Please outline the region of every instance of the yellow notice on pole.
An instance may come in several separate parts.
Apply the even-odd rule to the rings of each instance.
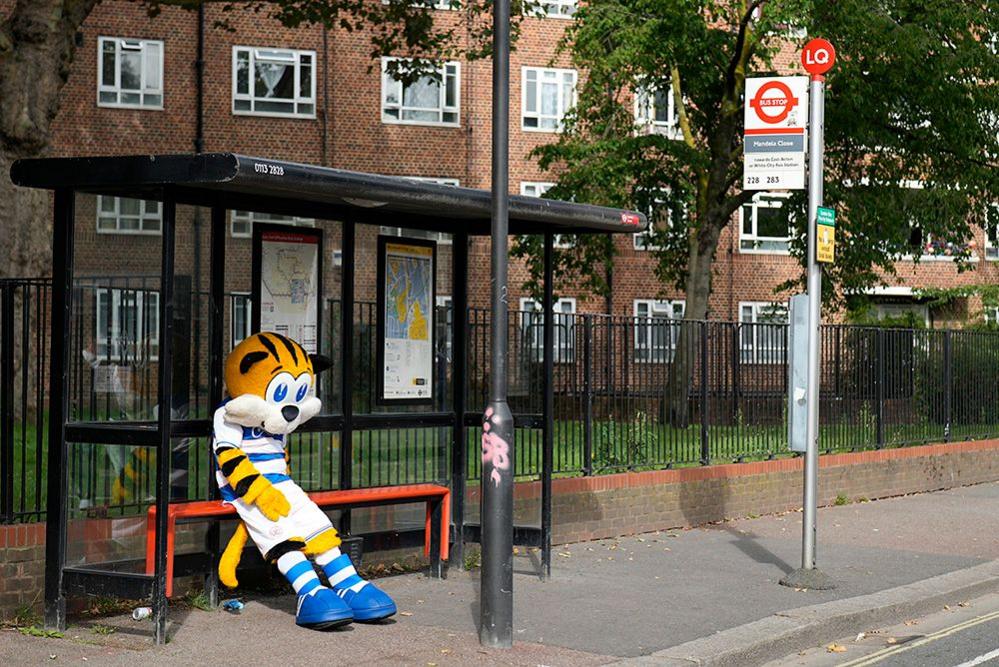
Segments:
[[[816,261],[822,263],[833,263],[835,260],[835,214],[834,210],[829,208],[819,207],[817,210],[817,226]]]

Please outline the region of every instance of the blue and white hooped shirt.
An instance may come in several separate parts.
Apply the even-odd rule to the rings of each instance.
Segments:
[[[285,452],[284,436],[267,433],[259,428],[245,427],[225,420],[224,404],[215,411],[213,423],[213,432],[212,451],[215,456],[220,446],[227,445],[239,448],[245,452],[249,460],[257,469],[262,474],[274,484],[289,480]],[[232,502],[236,497],[225,476],[217,468],[216,476],[223,502]]]

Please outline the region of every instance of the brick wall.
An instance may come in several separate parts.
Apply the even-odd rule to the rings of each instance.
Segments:
[[[697,525],[729,518],[781,512],[801,507],[802,458],[580,478],[553,480],[554,543],[567,543]],[[999,439],[821,456],[820,461],[819,505],[831,505],[840,494],[854,500],[861,498],[873,499],[999,480]],[[13,614],[21,605],[39,606],[43,596],[45,523],[0,526],[0,616]],[[142,518],[81,520],[71,524],[71,559],[89,562],[144,555]],[[515,489],[515,521],[536,524],[540,502],[540,483],[519,483]],[[372,529],[387,529],[402,517],[413,519],[413,509],[379,508],[366,519]],[[178,553],[197,547],[203,533],[186,525],[178,533]],[[473,515],[478,505],[478,489],[468,491],[468,512]],[[373,554],[365,563],[382,562],[384,554]]]
[[[672,528],[688,527],[726,519],[787,511],[802,507],[802,458],[553,480],[553,540],[557,543],[577,542]],[[853,500],[860,498],[874,499],[999,480],[999,439],[820,456],[819,505],[831,505],[840,493]],[[536,519],[540,510],[540,483],[517,484],[515,497],[517,521]],[[470,490],[469,505],[477,506],[477,489]]]
[[[461,63],[460,127],[442,127],[388,124],[381,121],[379,60],[370,58],[370,34],[309,26],[287,29],[262,13],[225,12],[211,5],[206,8],[205,99],[205,150],[233,151],[384,174],[458,178],[463,186],[489,187],[491,71],[489,61]],[[85,22],[52,135],[51,155],[74,155],[191,152],[195,136],[195,59],[196,13],[167,6],[158,17],[150,18],[141,3],[107,0],[99,4]],[[301,48],[316,51],[316,118],[256,118],[232,113],[232,46]],[[101,36],[158,39],[164,41],[164,109],[140,110],[96,106],[97,39]],[[737,319],[739,301],[766,301],[787,298],[774,292],[778,285],[801,274],[798,262],[786,254],[741,253],[736,223],[724,230],[718,246],[709,316],[715,319]],[[523,131],[520,124],[521,66],[569,66],[568,54],[555,52],[568,21],[552,18],[525,20],[521,38],[511,58],[510,189],[519,194],[521,181],[555,181],[555,174],[542,172],[527,155],[534,147],[555,140],[552,133]],[[108,256],[116,258],[115,272],[124,273],[137,265],[154,271],[159,259],[157,238],[97,234],[92,213],[79,225],[77,269],[79,274],[108,272]],[[613,314],[633,316],[634,299],[683,298],[682,290],[660,285],[653,275],[653,259],[648,252],[635,250],[630,234],[615,238],[614,290],[609,308]],[[960,274],[951,261],[901,262],[893,284],[947,287],[988,283],[999,279],[999,265],[983,258],[969,271]],[[358,298],[372,299],[375,227],[358,233]],[[606,300],[579,292],[569,275],[557,284],[558,295],[576,298],[579,312],[606,312]],[[193,234],[178,235],[178,273],[190,272]],[[800,73],[795,48],[790,42],[774,59],[778,71]],[[527,270],[518,262],[512,263],[510,277],[512,303],[518,304]],[[487,305],[487,282],[474,272],[469,298],[472,305]],[[471,267],[488,267],[488,240],[479,237],[473,241]],[[230,239],[229,259],[238,266],[249,253],[249,239]],[[449,294],[450,253],[445,248],[440,259],[439,294]],[[434,19],[450,25],[462,20],[461,12],[437,11]],[[962,305],[960,317],[979,316],[981,305],[976,298]],[[326,271],[331,295],[339,285],[339,271]],[[235,277],[229,289],[247,289],[248,278]],[[327,234],[327,249],[339,247],[338,233]],[[206,223],[201,234],[202,253],[207,253]],[[983,233],[974,240],[979,251],[986,245]],[[10,8],[11,0],[0,0],[0,11]],[[214,25],[224,17],[232,30]],[[950,316],[942,314],[934,318],[946,323]]]

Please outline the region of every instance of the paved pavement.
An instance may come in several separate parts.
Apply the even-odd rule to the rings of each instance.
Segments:
[[[101,635],[92,626],[72,629],[68,641],[25,637],[15,631],[0,632],[0,664],[31,664],[36,661],[88,659],[95,664],[133,664],[138,649],[148,664],[226,664],[238,654],[251,654],[256,661],[302,664],[318,652],[328,664],[496,664],[551,665],[601,664],[628,657],[644,656],[735,628],[783,612],[884,591],[999,559],[999,483],[819,510],[819,566],[841,584],[833,591],[797,591],[779,586],[777,581],[800,562],[800,513],[733,521],[708,527],[556,547],[551,581],[541,582],[533,573],[536,554],[520,554],[515,561],[515,650],[508,652],[479,650],[476,638],[478,572],[452,571],[445,582],[411,574],[383,579],[378,583],[395,597],[403,613],[387,626],[353,626],[346,631],[323,634],[296,629],[291,619],[294,603],[292,596],[251,599],[241,617],[197,610],[175,614],[170,645],[151,650],[145,637],[149,626],[126,619],[105,619],[100,624],[118,629],[112,635]]]
[[[862,631],[851,637],[842,637],[823,646],[817,647],[767,663],[766,667],[866,667],[876,665],[880,667],[970,667],[974,665],[999,665],[999,594],[992,594],[940,609],[924,617],[910,619],[893,626]]]

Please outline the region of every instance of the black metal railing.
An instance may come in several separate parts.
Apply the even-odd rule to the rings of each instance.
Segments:
[[[553,474],[580,475],[761,459],[786,455],[787,326],[779,323],[690,322],[659,318],[556,313],[554,325]],[[822,328],[820,432],[823,452],[846,451],[990,437],[999,433],[999,333],[988,331],[919,330],[827,325]],[[78,280],[74,294],[69,376],[69,413],[73,422],[150,421],[156,417],[158,284],[151,279],[91,277]],[[0,280],[0,522],[44,520],[47,429],[46,396],[50,284],[40,280]],[[439,388],[432,408],[378,406],[376,399],[376,304],[357,303],[353,319],[353,419],[351,484],[356,487],[448,480],[450,467],[452,428],[438,423],[420,423],[420,413],[449,414],[455,405],[451,377],[454,316],[449,306],[437,306],[435,386]],[[156,456],[147,448],[73,442],[68,462],[72,508],[118,516],[140,512],[154,494]],[[535,478],[541,471],[544,386],[541,312],[510,312],[510,403],[517,420],[516,475]],[[207,347],[207,307],[207,295],[180,284],[175,326],[185,337],[184,351],[177,349],[171,410],[177,419],[207,419],[215,407],[207,404],[207,370],[199,352]],[[340,480],[340,432],[295,433],[289,440],[294,476],[307,489],[336,488]],[[472,308],[465,313],[468,423],[476,423],[488,389],[489,311]],[[170,461],[172,498],[205,498],[208,492],[208,438],[176,438]],[[249,329],[249,295],[228,294],[226,346],[239,341]],[[324,303],[326,351],[336,349],[342,336],[339,301]],[[336,366],[320,384],[327,417],[343,414]],[[477,428],[468,428],[467,477],[477,479],[480,459]]]

